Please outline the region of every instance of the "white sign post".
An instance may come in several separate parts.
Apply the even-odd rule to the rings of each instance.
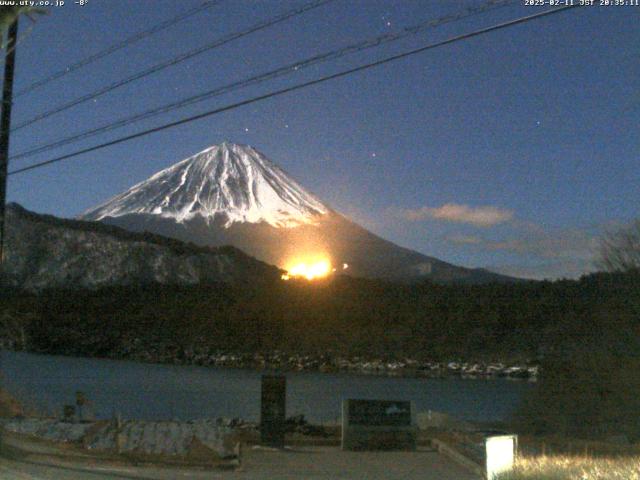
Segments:
[[[488,480],[494,480],[500,474],[512,470],[515,461],[517,444],[517,435],[502,435],[489,437],[485,438],[486,460],[486,472]]]

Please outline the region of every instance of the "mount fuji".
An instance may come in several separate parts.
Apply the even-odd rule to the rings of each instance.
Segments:
[[[442,282],[458,282],[477,283],[515,280],[484,270],[459,267],[396,245],[377,236],[343,216],[304,188],[264,155],[250,146],[222,142],[177,163],[81,215],[81,219],[104,222],[137,232],[146,231],[201,245],[215,246],[232,245],[264,261],[285,268],[294,259],[317,257],[329,258],[333,265],[347,264],[351,275],[373,278],[410,281],[425,279]]]

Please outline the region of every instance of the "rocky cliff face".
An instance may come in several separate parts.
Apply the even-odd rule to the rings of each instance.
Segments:
[[[2,281],[7,285],[33,290],[41,290],[47,288],[93,288],[111,285],[136,285],[148,283],[179,284],[190,284],[210,282],[229,282],[233,283],[272,279],[276,281],[280,274],[279,270],[253,258],[232,247],[199,247],[148,233],[131,233],[115,227],[93,222],[60,219],[55,217],[32,213],[15,204],[9,204],[7,211],[7,237],[5,241],[5,258]]]

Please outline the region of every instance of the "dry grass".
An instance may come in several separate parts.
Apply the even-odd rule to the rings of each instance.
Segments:
[[[500,476],[498,480],[640,480],[640,456],[624,457],[595,458],[583,456],[573,456],[559,455],[557,456],[545,456],[523,457],[519,459],[513,472]]]

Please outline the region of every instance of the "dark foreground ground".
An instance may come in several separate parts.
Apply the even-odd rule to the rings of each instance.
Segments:
[[[110,479],[146,479],[169,480],[186,478],[193,479],[247,479],[361,479],[374,480],[378,479],[463,480],[477,480],[478,478],[442,455],[423,446],[415,452],[343,452],[337,447],[297,447],[291,450],[279,451],[249,449],[244,452],[242,466],[235,471],[213,471],[171,468],[118,466],[108,467],[104,465],[92,468],[90,462],[76,463],[40,455],[35,458],[0,458],[0,477],[4,480],[87,480]]]

